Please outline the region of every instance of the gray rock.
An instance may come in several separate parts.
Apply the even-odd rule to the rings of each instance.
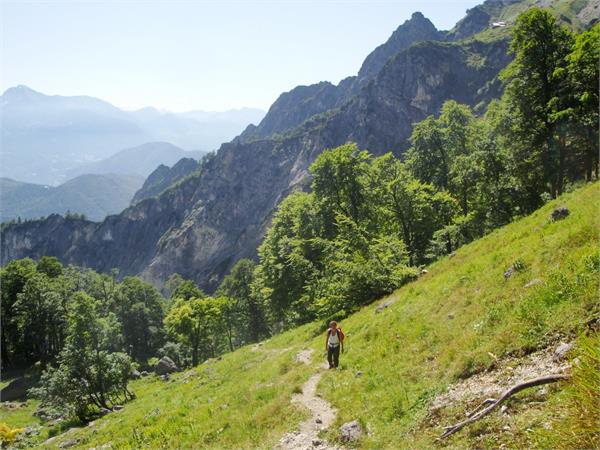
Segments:
[[[322,423],[322,419],[319,417],[318,416],[315,420],[315,423],[320,424]]]
[[[420,275],[424,275],[429,273],[430,272],[426,269],[422,269],[420,273],[422,274]]]
[[[381,304],[376,307],[376,313],[379,313],[390,306],[394,303],[392,300],[390,300]]]
[[[114,405],[113,408],[114,411],[119,411],[123,409],[125,407],[122,405]]]
[[[140,372],[136,370],[134,370],[131,374],[131,378],[134,379],[140,379],[141,377],[142,376]]]
[[[361,370],[357,371],[355,374],[355,378],[356,376],[357,378],[363,376],[363,371],[359,371]]]
[[[567,343],[561,342],[559,346],[555,349],[553,357],[554,362],[559,362],[565,359],[566,359],[567,355],[572,348],[573,345]]]
[[[103,416],[111,412],[109,409],[105,408],[100,408],[99,414],[102,416]]]
[[[569,216],[570,212],[568,208],[564,206],[557,208],[551,213],[551,219],[552,221],[556,221],[561,220]]]
[[[358,420],[353,420],[355,421],[348,422],[344,424],[340,427],[340,437],[343,442],[349,442],[358,440],[362,435],[362,428]]]
[[[145,377],[149,375],[150,374],[146,371],[143,371],[140,373],[141,377]]]
[[[504,277],[505,279],[509,279],[515,272],[515,270],[513,266],[510,266],[504,273]]]
[[[157,375],[163,375],[175,372],[179,370],[177,366],[172,359],[167,356],[163,356],[156,365],[154,369]]]
[[[161,380],[165,381],[169,381],[170,379],[170,374],[168,373],[166,373],[160,376]]]
[[[62,442],[57,445],[58,448],[68,448],[77,445],[80,441],[80,439],[69,439],[67,440]]]

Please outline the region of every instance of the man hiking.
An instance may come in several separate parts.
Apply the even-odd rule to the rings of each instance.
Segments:
[[[331,321],[329,325],[329,329],[327,330],[326,343],[326,347],[327,357],[329,365],[329,369],[337,368],[339,363],[340,348],[343,354],[344,349],[343,344],[344,338],[344,334],[342,330],[338,326],[336,321]]]

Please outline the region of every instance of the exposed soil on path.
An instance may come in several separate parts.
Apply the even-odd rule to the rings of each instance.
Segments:
[[[338,411],[317,394],[317,386],[322,376],[322,372],[328,365],[322,365],[318,372],[311,376],[307,382],[302,386],[302,393],[293,395],[291,402],[308,410],[310,414],[308,418],[300,424],[298,429],[283,436],[275,448],[277,450],[305,450],[309,449],[318,450],[339,450],[339,447],[334,446],[319,437],[319,432],[326,429],[334,423],[337,412]],[[313,350],[303,350],[296,355],[296,361],[301,362],[306,364],[310,364]]]

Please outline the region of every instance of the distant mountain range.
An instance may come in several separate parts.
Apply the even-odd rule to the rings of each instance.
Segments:
[[[0,98],[1,125],[0,129],[1,147],[0,151],[1,175],[28,182],[56,185],[67,180],[68,174],[81,173],[79,166],[109,157],[121,149],[133,147],[149,142],[159,141],[168,142],[183,149],[207,152],[216,149],[222,143],[228,141],[237,135],[251,122],[259,123],[265,112],[255,109],[247,109],[218,112],[195,111],[184,113],[161,112],[150,107],[131,112],[122,110],[104,101],[89,96],[72,96],[46,95],[22,85],[7,89]]]
[[[105,159],[95,162],[81,165],[66,172],[69,179],[84,174],[131,174],[146,177],[152,173],[158,166],[163,165],[171,166],[181,159],[186,158],[200,159],[206,153],[202,151],[186,151],[176,146],[166,142],[150,142],[135,147],[124,149]]]
[[[103,220],[107,215],[119,213],[128,206],[134,194],[142,185],[144,178],[138,175],[108,174],[90,174],[77,177],[57,187],[20,182],[7,178],[0,178],[0,221],[6,221],[19,218],[24,219],[29,219],[70,212],[84,215],[91,220]]]

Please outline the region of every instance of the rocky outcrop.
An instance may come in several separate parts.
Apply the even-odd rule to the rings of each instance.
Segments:
[[[293,190],[306,188],[309,166],[323,150],[352,141],[376,154],[393,151],[399,155],[406,147],[413,123],[438,112],[444,100],[451,99],[473,105],[484,103],[500,92],[495,78],[508,61],[505,41],[489,42],[449,43],[429,41],[413,45],[392,55],[376,74],[336,107],[318,113],[336,98],[335,86],[325,83],[295,90],[281,97],[258,128],[249,131],[270,130],[271,136],[263,138],[260,133],[243,136],[221,147],[216,154],[205,157],[197,170],[157,197],[144,199],[117,215],[98,223],[52,216],[44,221],[5,226],[1,238],[2,261],[29,256],[55,255],[64,262],[106,271],[118,266],[121,275],[137,275],[159,285],[174,272],[195,280],[207,291],[215,289],[222,277],[240,257],[253,257],[278,203]],[[349,92],[356,81],[351,78],[340,84]],[[275,117],[274,109],[281,108],[280,118]],[[162,169],[156,178],[167,177]]]
[[[168,166],[161,164],[148,176],[143,185],[135,194],[131,202],[133,204],[137,203],[144,199],[157,196],[173,184],[197,170],[200,166],[199,161],[192,158],[182,158],[170,168]]]
[[[295,128],[314,115],[322,113],[342,105],[359,92],[360,88],[374,78],[381,70],[390,57],[418,42],[443,38],[443,33],[437,30],[434,25],[419,12],[415,12],[411,18],[398,27],[387,41],[378,47],[366,57],[357,76],[352,76],[343,80],[336,86],[328,82],[323,82],[308,86],[299,86],[288,92],[282,94],[271,107],[265,117],[257,127],[249,126],[242,135],[242,139],[263,138]]]

